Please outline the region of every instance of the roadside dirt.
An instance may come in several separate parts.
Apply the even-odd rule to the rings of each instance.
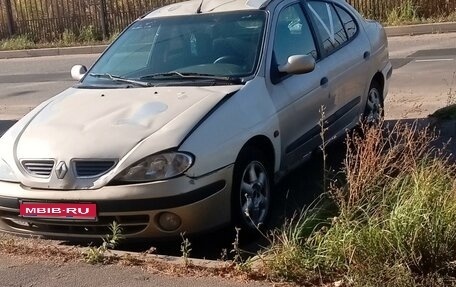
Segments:
[[[146,255],[116,254],[108,254],[105,264],[90,265],[84,262],[83,250],[75,247],[61,246],[56,245],[57,242],[38,239],[23,238],[2,234],[0,238],[0,286],[95,286],[99,287],[108,286],[129,286],[133,287],[150,286],[281,286],[292,286],[288,284],[273,284],[268,281],[266,275],[258,272],[249,273],[241,271],[232,264],[228,263],[213,264],[213,266],[205,266],[200,262],[187,266],[177,258],[165,260],[151,257]]]

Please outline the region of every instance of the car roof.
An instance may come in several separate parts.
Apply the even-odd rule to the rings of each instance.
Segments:
[[[147,14],[144,18],[152,18],[170,16],[188,15],[201,13],[216,12],[238,11],[241,10],[255,10],[262,9],[274,0],[191,0],[172,4],[159,8]],[[335,2],[347,5],[346,0],[325,0]]]
[[[168,5],[153,11],[145,16],[144,18],[151,18],[169,16],[188,15],[201,13],[216,12],[232,11],[243,10],[254,10],[259,9],[266,5],[271,0],[192,0]]]

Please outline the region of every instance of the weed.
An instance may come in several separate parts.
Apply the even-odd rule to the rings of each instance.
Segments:
[[[78,41],[82,43],[92,43],[101,40],[101,39],[100,35],[96,32],[95,27],[91,25],[87,26],[82,27],[79,31],[79,34]]]
[[[236,233],[235,238],[232,244],[233,248],[230,252],[230,253],[234,254],[233,258],[233,262],[237,264],[239,264],[243,263],[243,261],[240,246],[240,233],[241,229],[237,227],[235,227],[235,231]]]
[[[115,221],[109,227],[111,233],[102,238],[102,244],[97,247],[92,246],[84,253],[85,261],[88,263],[93,264],[100,263],[104,263],[106,259],[106,252],[117,247],[122,238],[123,238],[122,233],[122,229],[120,225]]]
[[[237,269],[242,271],[247,272],[251,270],[251,263],[253,263],[253,259],[250,257],[246,259],[243,258],[242,253],[248,254],[251,255],[255,255],[255,254],[245,251],[243,251],[240,247],[240,240],[241,228],[235,227],[235,238],[232,244],[233,248],[229,252],[234,255],[232,261],[235,265]],[[263,236],[265,235],[258,229],[258,232]],[[261,255],[260,258],[261,260]]]
[[[412,0],[407,0],[403,2],[399,6],[393,9],[388,13],[386,22],[391,25],[408,24],[415,23],[419,21],[417,15],[417,9],[418,7],[414,4]]]
[[[61,43],[64,45],[70,45],[77,42],[77,36],[73,31],[66,29],[65,29],[62,35],[62,38]]]
[[[191,243],[188,238],[185,237],[185,233],[186,232],[180,234],[180,235],[182,239],[181,247],[180,248],[182,253],[182,257],[184,261],[184,265],[187,267],[189,267],[191,265],[190,256],[192,250],[191,247]]]

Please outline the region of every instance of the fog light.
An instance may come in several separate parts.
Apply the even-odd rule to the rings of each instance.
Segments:
[[[173,213],[169,212],[164,212],[159,214],[158,219],[158,225],[162,230],[171,232],[176,230],[180,227],[181,223],[181,218],[177,215]]]

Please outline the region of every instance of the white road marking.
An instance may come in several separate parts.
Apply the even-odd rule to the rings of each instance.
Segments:
[[[450,58],[445,58],[443,59],[427,59],[415,60],[415,62],[440,62],[449,61],[453,61],[456,59]]]

